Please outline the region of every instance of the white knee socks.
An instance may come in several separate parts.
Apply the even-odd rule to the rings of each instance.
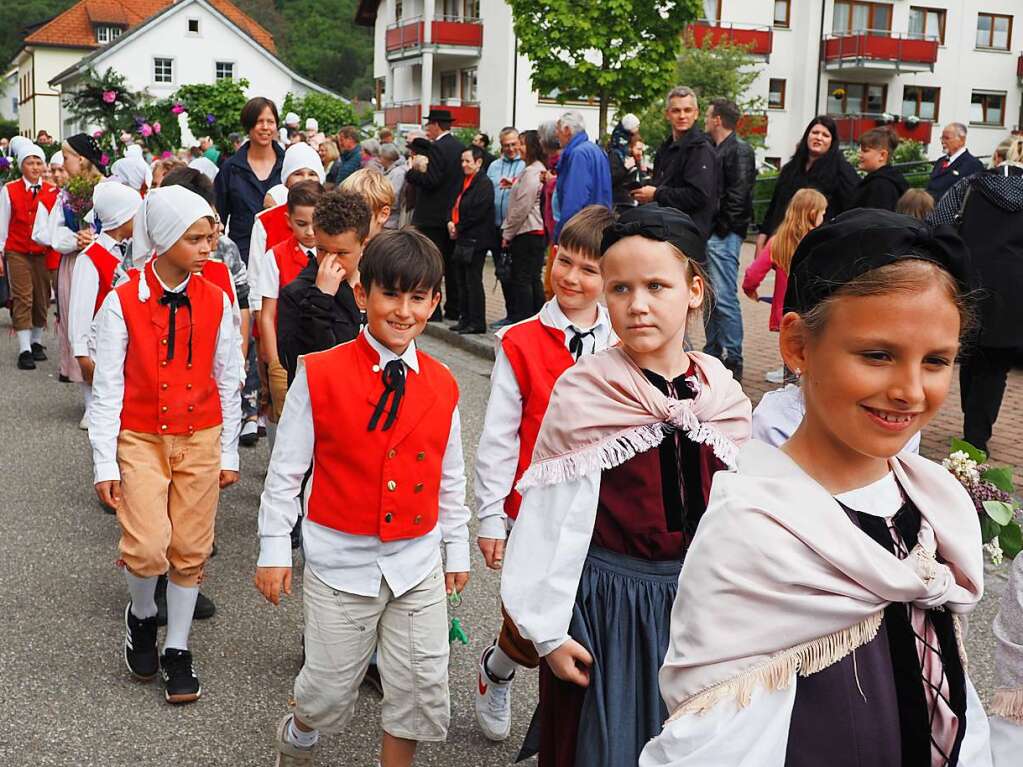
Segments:
[[[43,336],[43,328],[39,327],[33,327],[30,332],[31,343],[37,343],[41,344]]]
[[[495,646],[493,650],[489,655],[485,664],[488,672],[497,680],[508,680],[512,678],[518,666],[499,646]]]
[[[31,351],[32,331],[30,330],[20,330],[16,331],[19,347],[19,353]]]
[[[131,599],[131,611],[136,618],[143,619],[157,615],[157,607],[155,601],[155,593],[157,582],[157,577],[139,577],[125,570],[125,574]]]
[[[167,630],[163,649],[173,648],[184,650],[188,650],[188,638],[193,618],[194,611],[199,591],[198,587],[182,587],[168,579],[167,590]]]
[[[306,732],[298,728],[295,723],[293,715],[288,725],[287,738],[292,744],[301,748],[312,748],[318,741],[319,734],[317,730]]]
[[[88,417],[92,400],[92,386],[83,382],[80,385],[83,396],[84,404],[84,412],[86,417]]]

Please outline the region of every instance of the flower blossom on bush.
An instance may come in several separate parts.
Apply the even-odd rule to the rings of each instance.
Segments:
[[[102,93],[102,100],[107,104],[112,104],[116,101],[117,97],[116,91],[111,90],[107,90]]]
[[[207,114],[206,119],[206,121],[208,125],[213,125],[216,121],[216,117],[212,114]]]
[[[143,137],[149,137],[153,135],[153,128],[147,123],[143,123],[140,127],[140,132]]]
[[[179,115],[185,111],[185,107],[180,103],[175,103],[171,108],[172,114]]]
[[[162,129],[161,123],[157,121],[152,124],[152,132],[156,134],[160,133]]]

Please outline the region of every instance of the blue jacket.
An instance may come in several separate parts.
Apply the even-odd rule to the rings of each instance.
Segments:
[[[494,189],[496,226],[501,227],[507,214],[512,188],[501,188],[499,182],[501,178],[519,178],[525,169],[525,161],[519,158],[509,160],[503,154],[491,162],[486,171],[486,175],[490,180]]]
[[[561,226],[583,208],[593,203],[612,208],[612,191],[609,160],[604,151],[589,139],[585,131],[579,131],[562,151],[558,164],[556,190],[561,214],[555,229],[555,240],[560,236]]]
[[[351,150],[341,153],[339,159],[335,161],[331,168],[329,173],[325,180],[336,185],[340,185],[346,178],[361,168],[361,147],[358,145]]]
[[[250,145],[247,141],[239,150],[224,162],[214,181],[215,198],[217,211],[231,238],[239,248],[243,260],[247,265],[251,231],[256,213],[262,211],[264,198],[270,188],[281,183],[281,171],[285,152],[275,141],[272,145],[276,156],[275,164],[269,176],[264,181],[257,178],[247,160]]]

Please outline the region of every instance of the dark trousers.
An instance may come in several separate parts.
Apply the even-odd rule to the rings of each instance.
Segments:
[[[444,269],[444,294],[443,314],[449,319],[459,319],[462,306],[462,297],[458,272],[452,261],[452,255],[454,243],[450,238],[446,227],[440,227],[421,225],[416,225],[418,229],[432,241],[439,249],[443,259]]]
[[[478,250],[474,253],[470,263],[457,265],[459,284],[462,292],[463,304],[460,325],[475,330],[481,330],[486,328],[485,305],[485,294],[483,282],[483,269],[486,257],[486,250]]]
[[[511,281],[512,285],[514,316],[509,309],[509,317],[517,322],[537,314],[545,300],[542,278],[546,247],[544,235],[535,234],[520,234],[511,241],[509,250],[511,257]]]
[[[1007,376],[1019,351],[1011,348],[975,347],[966,352],[960,367],[961,404],[964,416],[964,438],[976,447],[986,452],[994,423],[997,419],[1007,382]]]
[[[511,276],[499,280],[501,285],[502,293],[505,303],[506,317],[511,318],[515,316],[514,303],[515,298]],[[498,253],[502,250],[501,245],[503,238],[503,229],[499,225],[496,230],[495,246],[493,250],[496,265]]]

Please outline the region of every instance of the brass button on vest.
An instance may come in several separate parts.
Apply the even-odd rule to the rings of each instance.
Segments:
[[[165,390],[168,389],[169,384],[165,382],[161,384],[161,389]]]
[[[160,428],[161,428],[161,430],[165,431],[168,429],[168,425],[166,424],[162,424]]]
[[[413,521],[413,525],[417,525],[421,524],[422,519],[421,515],[416,515]]]
[[[387,489],[392,492],[396,490],[397,486],[397,485],[396,481],[390,479],[387,483]]]
[[[421,493],[424,488],[424,483],[419,483],[415,484],[414,491],[416,493]]]
[[[389,459],[393,459],[396,455],[396,450],[392,449],[388,451],[387,456]]]
[[[424,461],[426,456],[425,452],[420,451],[417,455],[416,460],[421,462]]]
[[[392,520],[392,514],[390,513],[386,513],[384,519],[385,523],[390,523]]]
[[[161,344],[166,346],[168,342],[169,341],[165,338],[164,338],[162,339],[161,340]]]
[[[165,405],[161,407],[161,412],[167,412],[169,408],[167,408],[169,407]]]

